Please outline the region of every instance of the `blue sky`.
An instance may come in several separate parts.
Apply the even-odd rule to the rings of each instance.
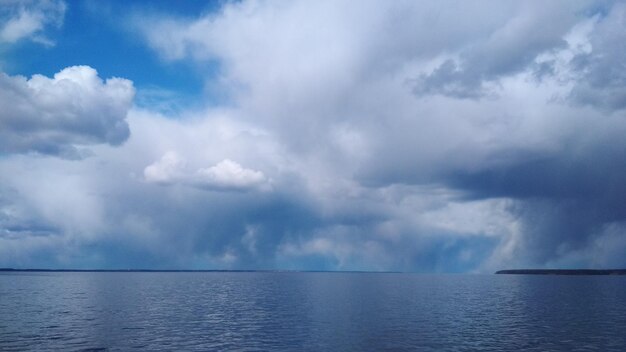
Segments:
[[[174,16],[187,17],[214,10],[219,2],[188,1],[170,7],[169,2],[130,3],[119,1],[103,2],[95,1],[71,2],[66,5],[62,25],[58,28],[52,28],[47,35],[54,43],[51,47],[27,40],[21,40],[12,45],[4,47],[7,52],[5,59],[6,73],[29,76],[36,74],[51,76],[62,68],[77,65],[85,65],[95,68],[102,77],[123,77],[133,81],[135,87],[148,91],[159,89],[177,93],[188,98],[199,99],[202,95],[204,88],[204,80],[212,75],[218,65],[196,65],[192,63],[163,61],[147,46],[143,43],[141,36],[136,33],[133,23],[133,17],[138,17],[145,13],[155,15],[161,12]]]
[[[626,5],[610,1],[555,1],[548,4],[511,1],[456,2],[364,1],[359,3],[339,1],[184,1],[129,2],[121,1],[0,0],[0,267],[83,268],[368,270],[431,272],[490,272],[499,268],[600,267],[626,266],[626,206],[625,77]]]

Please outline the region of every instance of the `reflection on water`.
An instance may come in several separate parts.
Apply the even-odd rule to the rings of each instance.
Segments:
[[[461,350],[526,350],[531,351],[626,350],[626,277],[560,276],[366,274],[359,273],[12,273],[0,274],[0,351],[43,350],[235,350],[239,351],[278,350],[342,351],[351,350],[418,350],[422,351]]]

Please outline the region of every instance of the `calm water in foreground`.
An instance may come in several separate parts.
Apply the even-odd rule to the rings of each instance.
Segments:
[[[524,350],[533,351],[626,350],[626,277],[593,277],[478,275],[428,275],[406,274],[325,273],[87,273],[0,273],[0,351],[45,350],[136,350],[337,351],[366,351]]]

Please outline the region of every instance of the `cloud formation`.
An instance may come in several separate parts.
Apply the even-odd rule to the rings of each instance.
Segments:
[[[213,166],[206,168],[200,168],[194,171],[188,170],[186,164],[175,152],[169,151],[159,160],[144,169],[144,176],[146,181],[167,184],[181,183],[201,188],[215,190],[224,190],[245,191],[260,188],[268,181],[262,172],[244,168],[236,162],[229,159],[225,159]]]
[[[626,83],[626,68],[622,59],[626,49],[624,43],[626,39],[626,4],[616,3],[609,13],[602,16],[598,15],[593,22],[593,29],[589,34],[588,44],[590,49],[580,53],[571,60],[579,74],[579,78],[571,93],[572,98],[580,103],[594,106],[609,111],[626,109],[626,93],[623,88]]]
[[[172,111],[147,104],[132,109],[132,87],[128,81],[112,79],[103,84],[91,70],[71,71],[72,81],[4,76],[0,86],[7,103],[33,96],[32,82],[46,81],[48,105],[35,105],[37,114],[0,112],[7,133],[0,146],[13,157],[0,160],[0,225],[0,258],[7,254],[28,264],[124,267],[333,269],[431,271],[488,271],[509,267],[596,267],[625,265],[626,229],[624,157],[626,153],[622,66],[626,7],[619,2],[557,1],[542,5],[512,1],[389,2],[299,1],[287,2],[244,1],[224,3],[219,9],[186,18],[140,10],[130,19],[163,64],[214,68],[206,80],[207,93],[220,92],[209,106]],[[92,148],[94,157],[75,162],[60,158],[35,158],[25,152],[58,154],[64,146],[82,146]],[[25,139],[25,134],[48,143],[58,149],[42,147]],[[32,123],[20,125],[17,116],[31,116]],[[64,138],[53,139],[54,131],[62,131]],[[86,124],[96,116],[102,125]],[[48,182],[37,178],[45,172]]]
[[[168,60],[220,60],[223,64],[223,82],[233,82],[245,88],[233,94],[244,112],[278,135],[296,154],[318,157],[335,177],[348,177],[370,190],[400,184],[418,185],[442,184],[471,199],[510,199],[514,204],[508,209],[516,224],[500,233],[501,239],[492,254],[503,265],[544,265],[562,260],[569,265],[576,265],[569,253],[585,250],[601,228],[623,218],[616,202],[607,198],[622,187],[612,182],[622,173],[616,164],[624,144],[618,136],[625,125],[613,111],[621,109],[619,61],[624,52],[622,42],[624,6],[618,3],[553,2],[549,6],[506,2],[440,4],[397,2],[383,6],[377,2],[366,2],[357,9],[343,3],[273,5],[255,1],[226,5],[220,12],[190,21],[172,19],[152,21],[146,35],[148,42]],[[577,208],[581,226],[569,227],[568,209]],[[554,211],[550,213],[525,211],[540,204]],[[479,21],[467,21],[472,10],[484,14]],[[616,216],[597,216],[605,211]],[[608,164],[598,162],[601,154]]]
[[[87,66],[74,66],[63,69],[51,78],[40,75],[35,75],[29,79],[19,76],[11,76],[0,72],[0,104],[4,107],[0,113],[0,152],[7,154],[32,152],[69,157],[76,157],[80,155],[79,147],[102,143],[113,145],[119,145],[127,139],[130,133],[125,119],[134,97],[133,83],[128,80],[119,78],[110,78],[103,82],[95,70]]]
[[[0,43],[15,43],[21,40],[28,39],[40,44],[47,46],[54,46],[54,41],[45,36],[45,32],[49,27],[58,28],[63,24],[64,15],[67,7],[64,1],[58,0],[32,0],[20,1],[4,0],[0,12]]]

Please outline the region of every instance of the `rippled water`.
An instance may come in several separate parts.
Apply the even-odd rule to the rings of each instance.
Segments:
[[[594,277],[475,275],[445,275],[325,273],[10,273],[0,274],[0,351],[45,350],[164,350],[308,351],[408,350],[431,351],[454,350],[526,350],[531,351],[626,350],[626,277]]]

